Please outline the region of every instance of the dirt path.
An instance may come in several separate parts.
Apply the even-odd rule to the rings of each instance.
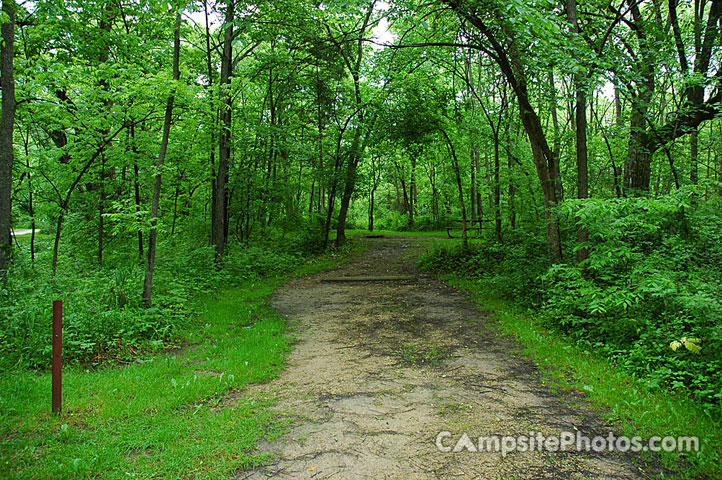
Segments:
[[[452,432],[442,443],[452,447],[465,431],[474,442],[479,435],[525,435],[538,432],[549,435],[567,431],[606,435],[608,430],[584,405],[583,399],[570,393],[554,394],[542,384],[535,366],[520,356],[518,345],[495,334],[485,318],[463,294],[416,270],[414,264],[420,248],[416,240],[407,238],[368,239],[368,252],[338,270],[290,282],[276,294],[271,305],[288,318],[298,342],[280,379],[257,388],[256,394],[271,393],[278,398],[278,413],[292,418],[291,430],[280,439],[261,448],[274,455],[274,463],[257,471],[240,473],[237,478],[318,479],[559,479],[615,479],[646,478],[627,456],[589,452],[516,452],[503,456],[498,452],[440,452],[435,443],[439,431]],[[334,283],[323,280],[346,275],[414,275],[415,281]]]

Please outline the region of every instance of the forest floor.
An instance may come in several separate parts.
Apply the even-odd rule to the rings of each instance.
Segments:
[[[480,435],[558,435],[563,431],[605,436],[615,428],[604,423],[579,392],[551,390],[533,363],[525,359],[517,342],[499,333],[492,320],[476,306],[469,296],[416,269],[416,260],[425,244],[417,238],[360,239],[366,244],[362,254],[335,270],[291,280],[271,298],[271,306],[285,318],[297,341],[279,378],[269,383],[250,386],[250,394],[276,398],[275,411],[290,422],[289,431],[279,439],[261,444],[261,452],[272,454],[272,463],[255,470],[236,473],[238,479],[278,478],[401,479],[471,478],[504,479],[623,479],[656,477],[660,472],[636,455],[569,450],[562,452],[473,452],[443,453],[436,446],[437,433],[444,431],[452,432],[443,445],[453,446],[465,431],[474,443]],[[345,276],[408,277],[392,281],[332,281]]]

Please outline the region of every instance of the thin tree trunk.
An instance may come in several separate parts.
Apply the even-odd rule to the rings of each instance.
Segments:
[[[180,77],[179,57],[180,53],[180,37],[181,13],[180,9],[176,15],[174,33],[173,68],[173,74],[174,86],[167,100],[160,148],[157,163],[157,172],[155,177],[153,197],[151,207],[151,226],[149,234],[149,238],[143,294],[143,300],[146,307],[150,307],[152,303],[152,284],[156,250],[157,228],[162,177],[162,168],[164,164],[168,146],[173,109],[175,98],[176,85]]]
[[[31,218],[31,240],[30,244],[31,256],[31,261],[34,262],[35,258],[35,248],[36,224],[34,202],[34,194],[32,184],[32,177],[29,146],[30,142],[30,131],[28,128],[24,144],[28,180],[29,202],[29,214]]]
[[[64,218],[64,211],[61,211],[58,216],[56,224],[56,232],[54,240],[53,254],[52,263],[52,271],[54,277],[57,271],[58,256],[59,250],[59,244]]]
[[[101,167],[99,187],[99,202],[98,206],[99,210],[98,237],[98,250],[97,255],[98,265],[102,267],[103,261],[104,235],[104,220],[105,192],[105,167],[106,159],[104,153],[101,157]]]
[[[172,223],[171,235],[175,234],[177,215],[177,207],[179,195],[179,185],[176,185],[174,196],[173,218]]]
[[[616,133],[615,138],[619,138],[622,136],[622,132],[624,125],[622,102],[619,94],[617,85],[615,83],[614,88],[615,114],[615,123]],[[617,198],[621,198],[624,194],[623,183],[623,170],[621,165],[617,166],[613,161],[613,166],[614,184]]]
[[[374,218],[375,196],[375,188],[372,188],[370,192],[369,216],[369,231],[373,232],[374,228]]]
[[[140,218],[141,208],[140,188],[139,181],[139,168],[136,160],[134,163],[134,196],[136,208],[136,212],[138,216],[137,220],[139,225],[137,232],[138,243],[139,253],[139,259],[142,259],[144,255],[144,247],[142,226],[142,222]]]
[[[474,162],[475,160],[474,151],[475,147],[472,142],[471,155],[471,174],[470,179],[471,181],[470,196],[471,218],[472,224],[477,223],[476,195],[477,197],[476,175],[476,171]],[[473,138],[471,140],[473,143]]]
[[[463,187],[459,164],[455,149],[453,143],[445,130],[441,128],[441,131],[445,139],[452,156],[452,162],[458,190],[459,192],[459,199],[462,217],[462,244],[464,249],[468,249],[468,237],[467,214],[465,206]]]
[[[719,165],[718,170],[717,179],[718,182],[722,182],[722,155],[720,155],[719,158],[719,163],[716,165]],[[722,122],[718,122],[719,128],[719,137],[717,137],[717,141],[719,142],[722,137]],[[722,197],[722,183],[717,190],[717,194],[721,197]],[[715,155],[717,154],[716,152]]]
[[[318,168],[319,198],[318,211],[322,210],[324,195],[325,195],[324,188],[325,184],[324,177],[324,163],[323,134],[323,129],[322,98],[322,85],[317,66],[316,90],[317,96],[317,117],[318,139]]]
[[[337,245],[342,245],[346,240],[345,234],[347,214],[350,202],[355,186],[357,174],[357,168],[366,147],[366,143],[370,136],[375,120],[370,122],[365,121],[365,108],[361,91],[361,66],[363,59],[364,36],[371,23],[371,18],[375,8],[377,0],[371,0],[366,9],[364,20],[358,32],[358,36],[355,41],[353,57],[349,55],[348,51],[334,38],[330,39],[336,46],[340,55],[344,60],[353,81],[355,105],[358,113],[356,117],[358,123],[355,127],[354,136],[351,144],[345,179],[344,190],[339,210],[336,241]],[[362,138],[362,129],[366,130],[366,137]]]
[[[587,98],[583,82],[583,78],[580,74],[575,74],[573,79],[574,87],[576,91],[575,123],[576,135],[577,190],[577,195],[579,199],[588,199],[588,160],[587,137],[587,119],[586,115],[587,107]],[[575,34],[580,34],[580,30],[577,18],[577,0],[566,0],[566,7],[568,20]],[[579,227],[577,231],[577,240],[579,244],[586,244],[589,239],[589,233],[585,228]],[[581,263],[589,258],[588,248],[584,247],[577,250],[577,262]]]
[[[210,101],[211,111],[213,111],[213,95],[212,91],[214,70],[212,59],[211,38],[210,25],[208,9],[208,0],[204,0],[205,30],[206,58],[208,81],[207,90]],[[211,174],[210,182],[211,190],[211,197],[215,202],[216,190],[216,180],[214,175],[216,171],[215,160],[215,151],[217,146],[216,141],[216,132],[218,116],[214,114],[210,130],[210,140],[209,163]],[[213,231],[215,224],[215,209],[211,207],[211,230],[210,241],[214,242]]]
[[[219,155],[218,168],[216,178],[216,188],[213,205],[213,242],[215,246],[215,255],[216,263],[220,265],[224,255],[226,233],[227,195],[227,181],[230,157],[232,98],[229,91],[232,66],[232,44],[233,40],[234,0],[227,0],[224,23],[225,27],[221,67],[220,88],[220,118]]]
[[[417,196],[417,189],[415,176],[416,164],[416,157],[412,153],[411,160],[411,172],[409,192],[409,225],[413,227]]]
[[[513,178],[513,162],[511,156],[509,156],[507,165],[508,169],[509,181],[508,187],[509,205],[509,214],[510,226],[511,230],[516,230],[516,218],[515,199],[516,189]]]
[[[510,226],[512,230],[516,230],[516,212],[515,199],[517,187],[514,182],[514,173],[513,169],[514,159],[511,150],[510,122],[508,120],[505,127],[505,151],[507,158],[508,174],[509,182],[508,186],[509,206]],[[518,129],[517,131],[517,137],[518,135]]]
[[[500,144],[498,125],[494,132],[494,199],[495,236],[497,242],[502,243],[502,230],[501,207],[500,203],[501,197],[500,172],[500,159],[499,142]]]
[[[1,26],[2,45],[0,49],[0,66],[2,73],[0,77],[0,86],[2,93],[2,99],[0,129],[0,282],[4,282],[7,278],[7,274],[12,251],[11,225],[12,207],[11,201],[12,179],[12,168],[14,159],[13,142],[16,103],[13,58],[14,52],[15,0],[2,0],[2,12],[6,17]]]
[[[350,158],[346,178],[344,185],[344,189],[339,209],[336,243],[338,246],[343,245],[346,241],[345,230],[347,217],[351,198],[354,190],[356,178],[356,170],[358,161]]]
[[[696,126],[690,133],[690,180],[692,184],[697,184],[699,179],[698,166],[698,154],[699,134],[699,130]]]
[[[555,184],[557,201],[562,201],[564,196],[563,185],[561,181],[560,163],[561,143],[561,139],[557,108],[557,93],[554,75],[553,72],[553,68],[550,68],[548,77],[550,96],[550,102],[549,106],[552,120],[553,132],[552,154],[555,160],[554,165],[556,170],[554,173],[556,180]]]
[[[477,180],[476,191],[476,196],[474,200],[476,204],[477,216],[481,226],[483,220],[482,195],[479,186],[479,180],[481,175],[480,164],[480,150],[478,144],[475,144],[473,148],[474,164],[472,168],[474,168],[476,172],[475,176]]]

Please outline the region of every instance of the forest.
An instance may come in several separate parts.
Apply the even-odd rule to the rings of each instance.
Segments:
[[[248,2],[233,0],[2,0],[0,163],[0,401],[0,468],[13,478],[83,478],[124,469],[100,454],[57,462],[41,451],[65,452],[69,442],[96,442],[67,432],[80,424],[48,416],[52,300],[64,299],[63,359],[80,390],[94,391],[106,376],[122,376],[123,368],[171,355],[225,333],[227,327],[210,319],[232,314],[237,307],[212,303],[234,291],[252,328],[268,320],[255,346],[260,368],[222,376],[219,384],[169,402],[168,413],[250,383],[276,378],[291,347],[283,324],[266,301],[288,276],[334,268],[360,253],[356,237],[403,235],[425,246],[415,266],[481,297],[484,306],[523,315],[573,350],[600,359],[633,383],[635,391],[677,401],[672,419],[708,433],[699,453],[663,460],[667,468],[687,469],[703,479],[722,474],[722,155],[722,0],[288,0]],[[75,411],[99,432],[112,418],[145,414],[165,386],[150,387],[146,405],[98,413],[84,402]],[[139,433],[117,449],[139,451],[148,478],[219,478],[216,470],[164,470],[145,456]],[[225,471],[264,463],[249,453],[240,460],[218,454]],[[613,397],[608,404],[617,420],[641,413]],[[247,355],[229,342],[216,355]],[[55,432],[50,446],[37,438],[37,432]],[[211,425],[206,436],[221,443]],[[233,372],[229,357],[219,361]]]

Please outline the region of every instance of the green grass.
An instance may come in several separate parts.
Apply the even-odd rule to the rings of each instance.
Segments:
[[[688,453],[660,453],[663,463],[681,478],[719,478],[722,473],[720,462],[722,458],[722,423],[719,418],[713,418],[689,398],[669,392],[651,392],[621,369],[604,358],[574,346],[561,335],[543,328],[526,313],[521,312],[510,302],[490,297],[479,283],[453,276],[443,278],[454,286],[472,293],[475,299],[485,310],[489,311],[503,332],[517,338],[524,348],[526,354],[540,367],[544,379],[553,388],[582,390],[604,418],[618,425],[621,434],[629,436],[638,435],[646,439],[656,435],[663,436],[697,436],[700,440],[700,451]]]
[[[217,479],[237,470],[262,463],[267,459],[255,450],[258,439],[279,436],[284,424],[268,409],[273,400],[242,394],[248,384],[267,381],[277,376],[282,367],[291,340],[285,335],[284,321],[268,307],[267,298],[285,279],[278,277],[249,282],[198,298],[195,305],[199,315],[181,335],[184,348],[143,359],[124,367],[112,366],[92,371],[75,368],[66,370],[63,377],[64,409],[60,416],[50,414],[50,375],[21,370],[5,372],[0,380],[0,478],[105,478],[176,478]],[[312,261],[286,276],[312,273],[337,265],[342,257],[325,256]]]

